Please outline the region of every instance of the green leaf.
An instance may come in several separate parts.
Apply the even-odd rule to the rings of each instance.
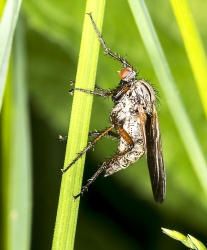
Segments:
[[[172,237],[172,238],[182,242],[184,245],[191,249],[200,250],[206,250],[205,246],[199,241],[195,238],[189,235],[187,237],[180,233],[176,231],[163,228],[162,229],[163,233],[167,234],[168,236]]]
[[[189,5],[188,1],[184,0],[183,1],[175,0],[170,0],[176,18],[178,23],[183,40],[190,63],[192,68],[202,102],[206,117],[207,119],[207,84],[205,83],[207,78],[207,62],[204,48],[202,43],[196,26]]]
[[[201,242],[192,236],[190,235],[188,235],[188,237],[192,243],[195,247],[196,250],[206,250],[206,247],[201,243],[203,242]]]
[[[24,29],[21,22],[17,27],[14,43],[14,49],[7,81],[7,85],[2,112],[1,121],[1,137],[2,159],[2,178],[3,200],[2,213],[3,211],[3,249],[7,250],[14,249],[30,249],[32,200],[32,189],[31,166],[31,148],[30,131],[27,95],[25,67],[25,58]]]
[[[7,72],[9,60],[11,49],[14,31],[15,29],[18,17],[21,4],[21,0],[7,0],[4,10],[0,25],[0,77],[0,112],[2,106],[4,91],[6,82]]]
[[[180,241],[186,241],[187,239],[187,237],[180,233],[174,230],[170,230],[168,229],[162,228],[163,233],[164,233],[173,238]]]

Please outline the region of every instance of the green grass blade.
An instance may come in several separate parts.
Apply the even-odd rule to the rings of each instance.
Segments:
[[[5,3],[5,2],[7,2],[2,0],[0,3],[0,19],[1,19],[4,9]]]
[[[52,248],[54,250],[62,250],[73,249],[75,236],[79,203],[79,198],[74,202],[72,195],[79,193],[81,189],[85,155],[63,175],[59,200],[58,210],[57,215]],[[92,96],[77,91],[74,94],[68,138],[64,168],[68,165],[87,144],[91,110],[92,106]],[[92,26],[89,16],[85,14],[81,44],[78,66],[76,81],[76,87],[87,89],[92,89],[94,88],[97,65],[99,48],[99,42]],[[92,12],[94,20],[95,20],[100,30],[101,30],[103,16],[105,4],[105,1],[99,1],[87,0],[86,13]]]
[[[135,1],[137,0],[128,0],[129,3],[136,22],[141,35],[151,60],[157,76],[159,80],[173,118],[179,132],[181,138],[194,168],[195,172],[199,179],[205,193],[207,196],[207,164],[205,159],[201,148],[197,139],[189,118],[185,109],[183,103],[178,94],[175,83],[162,49],[154,28],[145,4],[143,0]]]
[[[4,228],[3,233],[4,249],[12,250],[13,249],[22,249],[26,250],[30,248],[31,220],[31,212],[32,208],[31,193],[31,151],[30,144],[31,146],[30,136],[28,110],[27,95],[25,79],[25,54],[24,35],[21,24],[19,24],[16,33],[14,43],[14,50],[12,62],[13,67],[9,74],[3,108],[1,129],[2,139],[2,160],[3,208],[3,226]]]
[[[4,10],[0,25],[0,112],[1,110],[5,86],[7,73],[9,59],[13,37],[14,31],[17,21],[21,4],[21,0],[7,0]]]
[[[200,96],[202,102],[206,117],[207,117],[207,86],[206,82],[207,76],[207,62],[203,46],[198,32],[191,13],[190,8],[186,0],[181,1],[177,0],[170,0],[173,9],[175,17],[176,17],[185,46],[186,50],[196,81]]]
[[[192,236],[188,234],[187,237],[180,233],[174,230],[170,230],[165,228],[162,228],[163,233],[164,233],[172,238],[181,242],[186,246],[191,249],[200,250],[206,250],[206,247],[203,245],[204,244]]]

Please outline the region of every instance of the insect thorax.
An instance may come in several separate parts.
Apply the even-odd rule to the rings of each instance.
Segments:
[[[155,94],[153,88],[148,83],[143,80],[134,80],[131,85],[129,90],[125,93],[122,96],[115,106],[112,110],[111,115],[116,117],[118,123],[123,126],[123,128],[128,134],[133,141],[134,145],[133,149],[131,150],[123,156],[120,157],[111,162],[110,167],[106,171],[105,177],[106,176],[113,174],[113,173],[126,168],[132,164],[140,159],[140,158],[145,152],[143,133],[141,125],[140,117],[139,113],[140,107],[143,108],[144,112],[150,116],[151,116],[153,106],[155,99]],[[118,149],[118,153],[126,151],[130,146],[124,138],[120,137]]]
[[[118,122],[120,122],[133,115],[134,113],[139,114],[139,109],[137,107],[141,105],[145,112],[147,114],[151,116],[153,104],[154,104],[156,97],[155,98],[155,93],[151,85],[145,81],[143,80],[134,80],[131,84],[129,90],[121,96],[121,97],[117,102],[116,100],[116,104],[112,110],[111,114],[116,116],[118,120]]]

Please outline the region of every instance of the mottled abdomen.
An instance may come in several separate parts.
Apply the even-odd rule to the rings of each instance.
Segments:
[[[144,146],[143,134],[141,129],[140,120],[138,116],[139,115],[134,115],[126,117],[125,121],[123,125],[124,130],[127,132],[133,141],[134,142],[134,146],[130,151],[123,155],[112,161],[108,167],[105,172],[105,177],[110,175],[118,171],[126,168],[140,159],[143,154],[145,153]],[[122,153],[128,150],[129,149],[129,145],[121,136],[118,149],[118,153]]]

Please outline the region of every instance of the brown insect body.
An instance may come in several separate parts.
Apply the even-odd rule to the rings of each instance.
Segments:
[[[105,171],[105,176],[108,176],[118,171],[126,168],[139,160],[144,153],[146,154],[152,187],[154,198],[157,203],[162,203],[164,199],[166,190],[166,184],[165,169],[162,151],[162,145],[157,114],[155,106],[156,94],[152,86],[144,80],[137,80],[136,77],[137,74],[133,67],[123,59],[112,53],[106,46],[96,26],[91,14],[89,14],[94,28],[105,51],[105,53],[122,63],[123,68],[119,73],[121,80],[118,86],[114,89],[108,91],[96,86],[95,87],[98,92],[83,89],[75,88],[70,91],[72,93],[75,89],[86,93],[104,97],[111,96],[115,105],[110,114],[111,126],[103,131],[99,132],[92,132],[88,135],[97,137],[81,152],[78,155],[62,172],[64,173],[88,150],[95,145],[95,143],[103,137],[107,135],[118,138],[119,142],[118,149],[115,155],[111,158],[105,161],[98,170],[88,181],[86,185],[82,187],[81,193],[73,197],[78,197],[85,192],[88,188],[103,171]],[[110,131],[114,128],[116,132]]]
[[[146,84],[151,90],[151,86],[145,81],[141,81],[133,80],[131,83],[130,88],[120,99],[112,110],[111,116],[115,116],[118,123],[122,124],[123,129],[129,136],[133,142],[133,146],[130,151],[121,157],[115,160],[115,162],[111,162],[110,166],[111,167],[107,168],[105,176],[107,176],[122,169],[126,168],[140,159],[140,158],[146,151],[145,139],[143,134],[142,123],[146,122],[142,119],[139,113],[140,107],[145,107],[150,116],[152,113],[152,107],[154,100],[152,101],[148,90],[144,84]],[[130,143],[121,135],[119,142],[118,153],[127,151],[130,147]],[[146,117],[145,113],[143,113],[143,116]]]
[[[144,153],[146,154],[148,161],[149,170],[151,179],[153,192],[155,200],[159,203],[162,203],[165,193],[165,170],[162,152],[162,147],[161,138],[159,132],[159,126],[155,107],[156,95],[154,90],[150,84],[144,80],[136,80],[134,76],[126,82],[124,83],[131,87],[120,97],[118,101],[113,97],[114,101],[116,104],[111,113],[111,116],[116,118],[117,123],[122,124],[123,129],[133,141],[133,147],[130,148],[131,144],[122,136],[120,137],[118,149],[117,153],[119,154],[128,151],[127,153],[111,162],[105,172],[105,177],[118,171],[128,167],[139,160]],[[146,128],[146,122],[151,124]],[[154,147],[150,146],[154,141]],[[149,149],[148,156],[147,153],[147,149]],[[150,122],[154,120],[154,124]]]

